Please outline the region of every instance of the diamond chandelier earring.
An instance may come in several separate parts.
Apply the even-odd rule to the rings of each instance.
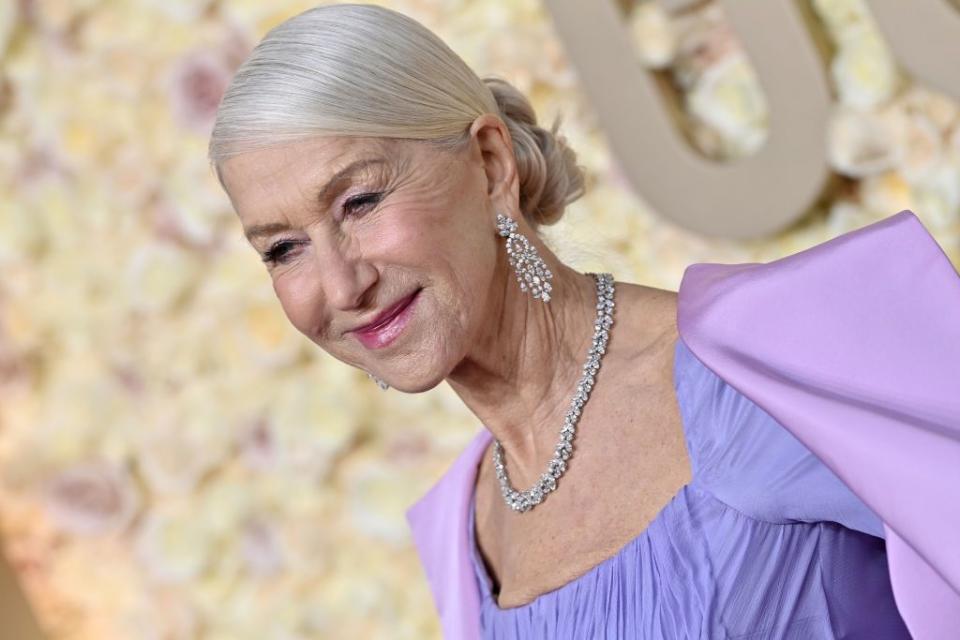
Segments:
[[[522,291],[527,292],[535,298],[547,303],[550,299],[552,273],[533,245],[529,242],[528,238],[518,232],[519,225],[513,219],[498,213],[497,218],[497,228],[500,236],[506,238],[506,248],[510,264],[513,268]]]
[[[372,374],[367,372],[368,377],[376,382],[378,386],[382,391],[386,391],[390,388],[388,383]]]

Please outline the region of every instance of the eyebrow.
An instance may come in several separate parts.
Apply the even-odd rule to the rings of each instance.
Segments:
[[[338,184],[353,174],[373,165],[386,164],[387,160],[381,157],[370,158],[355,160],[334,174],[318,192],[314,202],[323,203],[327,201],[330,195]],[[256,238],[273,234],[282,231],[289,230],[290,226],[285,223],[272,222],[252,226],[243,233],[250,243]]]

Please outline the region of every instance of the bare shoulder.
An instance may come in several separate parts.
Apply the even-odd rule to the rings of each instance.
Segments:
[[[678,292],[636,283],[618,282],[616,286],[616,298],[618,302],[618,308],[622,304],[626,305],[631,312],[635,312],[647,317],[656,325],[658,320],[668,325],[675,324],[675,320]]]
[[[617,395],[607,401],[617,414],[627,417],[615,439],[623,445],[619,452],[610,454],[615,458],[623,457],[630,464],[637,460],[643,460],[643,481],[654,488],[648,502],[653,509],[690,478],[691,466],[687,455],[682,422],[674,380],[676,345],[679,338],[677,323],[677,292],[636,284],[618,284],[615,329],[610,340],[620,339],[619,358],[614,362],[611,379],[616,381]]]
[[[678,337],[677,316],[677,292],[639,284],[623,282],[617,284],[616,298],[617,302],[615,319],[618,329],[613,335],[620,334],[624,342],[629,342],[633,348],[627,350],[631,352],[632,365],[642,364],[660,369],[661,373],[672,375],[674,346]]]
[[[631,283],[618,283],[614,327],[610,338],[606,377],[601,379],[595,391],[599,407],[593,408],[600,417],[597,430],[608,431],[606,441],[618,443],[600,457],[609,465],[611,461],[623,461],[622,473],[640,473],[642,482],[655,490],[647,497],[652,509],[689,479],[690,464],[686,454],[683,431],[674,378],[676,343],[679,336],[676,317],[677,292]]]

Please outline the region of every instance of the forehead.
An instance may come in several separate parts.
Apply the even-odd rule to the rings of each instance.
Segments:
[[[222,161],[219,168],[224,187],[238,214],[243,218],[245,211],[254,212],[294,203],[296,199],[315,198],[324,184],[334,188],[338,183],[348,181],[352,174],[364,175],[372,168],[397,161],[405,155],[406,141],[381,138],[364,138],[353,136],[323,136],[245,152]],[[380,165],[372,164],[361,166],[360,160],[380,160]],[[339,173],[340,179],[330,183]],[[353,170],[348,174],[343,171],[349,168]]]
[[[297,184],[306,181],[313,181],[331,177],[354,160],[375,157],[394,158],[401,147],[397,141],[373,138],[323,136],[245,152],[227,159],[220,164],[220,174],[231,200],[243,199],[248,192]]]

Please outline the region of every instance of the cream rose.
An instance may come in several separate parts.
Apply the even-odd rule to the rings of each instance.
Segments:
[[[895,62],[880,35],[871,28],[862,27],[854,30],[839,43],[839,49],[831,64],[831,72],[841,102],[850,106],[865,109],[875,107],[889,100],[900,83],[900,76]]]
[[[828,146],[827,150],[829,165],[840,174],[856,178],[861,178],[889,170],[900,162],[898,139],[899,122],[895,117],[884,117],[875,112],[859,110],[840,106],[832,112],[827,133]]]
[[[719,133],[724,141],[727,155],[742,156],[757,150],[766,138],[766,125],[767,109],[762,90],[745,56],[740,52],[723,57],[720,61],[706,69],[703,75],[687,96],[687,106],[693,116]]]
[[[159,583],[186,583],[202,575],[210,566],[217,539],[213,531],[195,510],[184,504],[168,504],[148,512],[142,520],[134,542],[134,554],[151,579]]]
[[[629,22],[634,45],[643,63],[649,68],[658,69],[664,68],[672,62],[676,52],[677,42],[675,31],[671,23],[669,14],[657,2],[642,2],[634,8],[629,17]]]

